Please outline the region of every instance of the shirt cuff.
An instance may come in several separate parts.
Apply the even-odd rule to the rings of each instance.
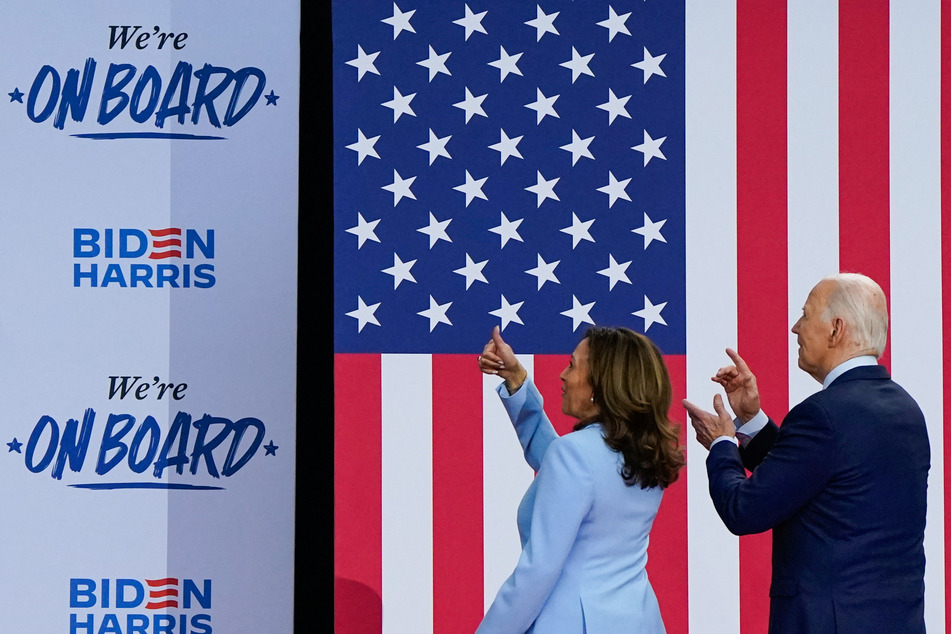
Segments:
[[[769,420],[768,416],[760,409],[755,416],[745,423],[740,422],[738,418],[734,418],[734,423],[740,444],[745,447],[754,436],[766,426]]]
[[[710,447],[712,447],[719,442],[726,440],[730,441],[739,446],[739,442],[736,437],[724,435],[718,437],[712,441]]]

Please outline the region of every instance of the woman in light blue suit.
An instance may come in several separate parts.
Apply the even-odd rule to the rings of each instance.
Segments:
[[[676,479],[685,459],[678,443],[678,428],[667,418],[672,396],[670,380],[660,352],[648,338],[624,328],[597,328],[588,330],[562,374],[562,412],[579,420],[571,434],[558,437],[542,408],[542,397],[496,328],[478,361],[482,371],[505,380],[497,389],[514,426],[528,463],[538,473],[519,506],[517,520],[523,550],[512,575],[505,581],[476,632],[483,634],[575,634],[664,633],[664,625],[646,571],[648,536],[665,488]]]

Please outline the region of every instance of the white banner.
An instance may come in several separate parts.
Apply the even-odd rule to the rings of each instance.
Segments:
[[[0,632],[186,634],[292,632],[293,603],[299,47],[298,2],[91,2],[79,6],[59,0],[5,6],[0,41],[0,145],[2,152],[0,221],[4,245],[0,253],[0,482]]]

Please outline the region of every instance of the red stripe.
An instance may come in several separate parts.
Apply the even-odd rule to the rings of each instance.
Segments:
[[[164,578],[155,580],[145,579],[146,583],[151,587],[156,587],[168,585],[178,585],[179,582],[177,578]]]
[[[433,631],[437,634],[451,634],[474,631],[483,616],[484,551],[483,544],[483,497],[482,378],[477,369],[474,354],[460,355],[434,355],[432,370],[433,412]]]
[[[334,592],[335,633],[352,634],[382,631],[382,625],[381,468],[381,363],[379,355],[361,354],[334,355],[334,425],[335,431],[334,454],[334,569],[335,573]]]
[[[942,310],[943,366],[943,421],[951,421],[951,265],[951,190],[951,104],[951,0],[942,0],[941,9],[941,180]],[[944,507],[944,522],[945,604],[951,606],[951,518],[951,470],[948,466],[947,457],[951,455],[951,433],[945,432],[943,436],[943,454],[945,458],[944,479],[945,502]],[[945,631],[951,631],[951,610],[945,610]]]
[[[149,259],[166,259],[174,257],[179,259],[181,256],[181,250],[171,250],[164,252],[153,252],[149,254]]]
[[[562,413],[561,409],[562,397],[560,374],[568,365],[570,358],[570,354],[562,355],[535,355],[534,360],[534,375],[533,379],[544,399],[545,411],[558,434],[562,435],[571,432],[577,420]]]
[[[166,228],[164,229],[150,229],[149,232],[153,237],[161,237],[171,235],[181,235],[181,228]]]
[[[177,608],[178,604],[177,600],[168,600],[170,601],[156,602],[148,602],[145,606],[146,609],[153,610],[168,608]]]
[[[153,240],[152,244],[152,248],[156,249],[171,246],[181,246],[181,238],[170,238],[172,239],[160,240]]]
[[[179,593],[177,589],[173,588],[168,588],[163,590],[153,590],[149,592],[150,599],[154,599],[170,596],[178,597]]]
[[[786,2],[780,1],[737,0],[737,274],[738,350],[756,374],[766,409],[775,417],[781,417],[787,408],[788,393],[787,345],[789,334],[787,299],[787,229]],[[740,538],[740,626],[742,634],[757,634],[767,631],[769,600],[771,533]],[[730,361],[724,355],[724,366]]]
[[[685,468],[680,471],[680,478],[665,491],[663,501],[651,531],[647,570],[653,588],[657,596],[666,629],[669,634],[688,634],[688,592],[687,509],[687,472]],[[681,443],[686,447],[686,415],[681,403],[686,395],[686,356],[665,356],[674,392],[670,414],[671,419],[680,424]]]
[[[839,10],[839,228],[840,232],[839,259],[841,271],[864,273],[879,283],[886,295],[890,295],[889,219],[889,0],[841,0]],[[887,347],[881,363],[889,366],[889,351]]]

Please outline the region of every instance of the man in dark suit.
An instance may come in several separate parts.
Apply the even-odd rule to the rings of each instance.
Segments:
[[[710,452],[706,462],[712,501],[729,531],[739,535],[773,530],[772,579],[770,590],[770,633],[924,632],[924,534],[930,450],[924,418],[916,402],[876,363],[885,346],[888,316],[884,293],[872,279],[854,273],[828,277],[813,288],[792,331],[799,338],[799,367],[823,384],[823,389],[793,408],[778,427],[762,413],[754,375],[737,352],[726,350],[735,364],[721,369],[713,379],[723,386],[737,419],[731,420],[719,395],[714,397],[714,414],[683,401],[700,441]]]

